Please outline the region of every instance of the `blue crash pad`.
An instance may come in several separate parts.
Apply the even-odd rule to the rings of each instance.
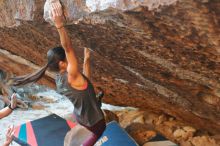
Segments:
[[[111,121],[113,122],[108,123],[106,128],[102,135],[99,139],[94,146],[138,146],[138,145],[128,134],[116,121]]]

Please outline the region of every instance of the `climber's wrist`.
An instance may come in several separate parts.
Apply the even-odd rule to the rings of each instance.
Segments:
[[[61,29],[64,28],[64,25],[60,25],[62,26],[56,26],[57,29]]]
[[[7,107],[12,111],[15,109],[11,106],[11,102]]]
[[[62,24],[61,24],[56,25],[55,23],[55,27],[58,29],[60,29],[64,27],[65,26],[62,22]]]

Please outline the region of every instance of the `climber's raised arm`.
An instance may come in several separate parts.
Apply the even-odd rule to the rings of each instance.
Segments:
[[[90,50],[88,48],[84,48],[84,55],[83,70],[83,74],[88,78],[90,78],[90,71],[91,73],[90,66]]]
[[[59,2],[57,3],[53,3],[52,5],[52,9],[51,16],[57,29],[59,33],[61,44],[65,51],[66,57],[68,64],[67,71],[69,76],[70,75],[72,79],[73,80],[74,80],[81,76],[81,75],[78,69],[78,63],[70,38],[65,27],[65,25],[62,7],[60,3]]]

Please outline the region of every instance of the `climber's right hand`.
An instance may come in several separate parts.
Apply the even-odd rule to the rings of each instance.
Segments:
[[[51,5],[52,9],[50,14],[52,19],[52,20],[57,28],[60,28],[64,26],[64,17],[63,13],[62,6],[58,0],[57,2],[55,2],[51,3]]]

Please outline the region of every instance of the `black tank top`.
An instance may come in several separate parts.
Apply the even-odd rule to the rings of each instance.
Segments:
[[[94,125],[101,120],[104,119],[104,115],[100,107],[96,98],[96,95],[92,84],[87,77],[82,74],[85,79],[86,79],[88,84],[86,89],[84,90],[78,90],[74,88],[68,83],[67,72],[63,74],[58,74],[56,77],[56,82],[57,90],[60,94],[64,95],[68,98],[70,99],[74,106],[74,114],[76,117],[78,122],[83,125],[90,127]]]

